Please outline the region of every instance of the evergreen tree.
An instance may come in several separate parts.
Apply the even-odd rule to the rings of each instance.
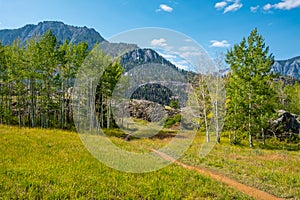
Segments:
[[[273,55],[269,53],[269,48],[265,45],[263,37],[259,35],[257,29],[254,29],[246,40],[244,37],[240,44],[236,44],[233,48],[228,51],[226,55],[226,61],[230,66],[230,73],[226,87],[229,100],[228,105],[228,112],[227,123],[232,124],[230,127],[235,131],[247,131],[249,138],[249,144],[251,148],[253,145],[253,136],[259,133],[263,133],[264,129],[266,126],[268,117],[271,116],[274,111],[274,106],[270,101],[274,96],[274,92],[269,85],[274,75],[270,72],[274,59]]]

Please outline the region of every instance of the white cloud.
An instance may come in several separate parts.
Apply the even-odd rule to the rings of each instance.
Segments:
[[[231,5],[226,7],[224,11],[224,13],[230,12],[234,12],[240,9],[241,7],[242,9],[243,4],[239,2],[241,1],[237,0]]]
[[[159,9],[156,10],[156,12],[163,11],[168,12],[172,12],[173,10],[173,8],[165,4],[160,4]]]
[[[185,58],[195,57],[201,55],[201,49],[200,51],[199,47],[195,46],[182,46],[177,49],[180,51],[176,52],[180,57]]]
[[[157,51],[160,55],[168,60],[172,60],[177,58],[177,56],[170,54],[165,54],[158,51]]]
[[[289,10],[295,8],[300,7],[300,0],[282,0],[282,1],[276,4],[270,5],[272,4],[267,4],[264,6],[264,10],[270,10],[272,8],[284,10]]]
[[[217,2],[214,7],[219,10],[225,9],[224,10],[224,14],[228,12],[234,12],[240,9],[244,5],[239,1],[241,0],[224,0],[226,1]]]
[[[260,6],[258,5],[256,6],[251,6],[250,9],[252,13],[256,13]]]
[[[230,45],[227,40],[217,41],[219,40],[212,40],[210,41],[211,43],[210,47],[217,47],[221,48],[225,47],[229,47]]]
[[[274,5],[275,8],[278,9],[282,9],[289,10],[295,8],[300,7],[300,0],[283,0],[283,1],[279,3]]]
[[[179,68],[186,70],[190,70],[191,68],[191,64],[185,60],[181,60],[179,61],[172,61],[173,64]]]
[[[162,38],[158,39],[154,39],[150,42],[151,46],[158,47],[166,47],[167,46],[166,39]]]
[[[273,7],[272,6],[271,4],[267,4],[262,8],[265,10],[269,10]]]
[[[178,49],[181,51],[199,51],[199,48],[198,48],[194,46],[183,46]]]
[[[179,53],[180,57],[188,59],[186,58],[189,58],[199,56],[203,55],[201,54],[203,53],[199,52],[185,51],[187,52]]]
[[[157,51],[159,54],[168,60],[177,67],[181,69],[187,70],[191,70],[192,68],[192,66],[188,61],[184,60],[182,56],[181,57],[179,52],[172,52],[164,51],[164,53],[163,53],[159,51]]]
[[[216,10],[217,9],[221,9],[225,7],[227,4],[227,2],[225,1],[221,1],[223,2],[217,2],[215,5]]]
[[[183,40],[186,42],[192,42],[193,40],[189,38]]]

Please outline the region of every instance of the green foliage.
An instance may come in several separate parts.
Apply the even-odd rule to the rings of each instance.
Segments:
[[[264,40],[262,36],[258,34],[257,29],[254,29],[250,34],[246,41],[245,37],[240,44],[235,45],[233,49],[230,49],[226,55],[226,61],[230,66],[230,71],[226,86],[226,90],[228,98],[227,111],[227,126],[236,133],[239,130],[248,132],[250,146],[252,146],[252,136],[253,136],[262,131],[262,129],[266,127],[268,123],[268,119],[274,112],[274,104],[270,100],[274,99],[274,92],[270,86],[270,82],[274,76],[270,71],[274,60],[272,54],[269,55],[269,48],[265,46]]]
[[[113,92],[114,89],[116,85],[120,79],[124,70],[120,64],[118,60],[114,62],[110,63],[106,69],[104,71],[101,77],[97,86],[96,93],[96,108],[98,116],[100,120],[100,123],[101,127],[105,127],[109,128],[116,127],[116,125],[114,121],[113,120],[111,109],[111,99]]]
[[[181,115],[179,114],[175,114],[173,117],[167,118],[166,122],[165,120],[164,127],[166,128],[168,128],[173,127],[171,126],[177,123],[181,122]]]
[[[297,83],[293,85],[289,85],[284,88],[284,92],[286,96],[287,96],[286,101],[287,106],[284,108],[288,111],[292,113],[300,115],[300,101],[299,103],[300,95],[300,84],[298,83]]]
[[[150,84],[147,84],[143,85],[136,90],[135,90],[131,96],[132,99],[141,99],[159,103],[159,104],[164,105],[168,105],[174,100],[171,100],[171,99],[173,95],[171,90],[167,87],[161,85],[159,84],[154,83]]]
[[[170,101],[170,107],[175,109],[179,109],[180,108],[180,104],[179,100],[175,99],[174,99]]]
[[[78,70],[88,54],[88,47],[86,43],[73,44],[67,41],[58,45],[56,38],[51,31],[48,31],[38,39],[27,40],[24,48],[18,39],[10,46],[4,46],[0,45],[0,64],[1,68],[0,75],[0,85],[1,89],[0,96],[0,124],[17,124],[20,126],[26,126],[47,128],[52,127],[65,129],[66,128],[70,129],[74,126],[73,121],[73,113],[71,103],[71,93]],[[108,68],[104,71],[99,84],[97,106],[99,114],[101,109],[101,124],[105,123],[109,127],[114,126],[110,110],[110,98],[114,88],[121,76],[123,69],[118,61],[113,62],[102,54],[93,60],[102,59],[110,63]],[[100,67],[96,61],[93,66]]]
[[[120,129],[115,128],[111,128],[109,129],[103,129],[104,134],[109,137],[114,137],[123,138],[127,135]]]
[[[10,46],[1,46],[0,51],[2,52],[0,58],[1,71],[0,72],[0,85],[1,89],[0,96],[0,124],[17,124],[20,126],[29,126],[34,127],[39,126],[44,128],[53,127],[58,127],[62,128],[69,127],[72,122],[71,115],[70,92],[67,91],[73,86],[73,81],[79,67],[87,54],[87,45],[83,43],[76,45],[71,44],[67,42],[59,46],[55,37],[51,31],[47,31],[44,35],[36,39],[27,40],[25,48],[18,39]]]

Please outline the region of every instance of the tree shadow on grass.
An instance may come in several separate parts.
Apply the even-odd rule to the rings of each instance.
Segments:
[[[263,144],[261,143],[257,145],[259,148],[267,150],[279,150],[296,151],[300,151],[300,143],[294,143],[280,142],[266,141],[266,144]]]

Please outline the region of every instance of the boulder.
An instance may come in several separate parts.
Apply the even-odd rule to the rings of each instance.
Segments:
[[[280,110],[276,112],[278,112],[278,116],[276,119],[270,120],[270,126],[268,130],[269,134],[271,134],[277,138],[280,138],[282,141],[282,139],[290,137],[294,135],[298,135],[299,134],[300,126],[300,116],[289,112],[284,110]]]
[[[132,100],[131,100],[127,108],[127,111],[129,111],[131,117],[142,119],[143,119],[150,122],[157,122],[161,120],[167,115],[168,117],[172,117],[176,114],[178,114],[181,112],[177,109],[170,108],[168,107],[151,101],[134,99]]]

